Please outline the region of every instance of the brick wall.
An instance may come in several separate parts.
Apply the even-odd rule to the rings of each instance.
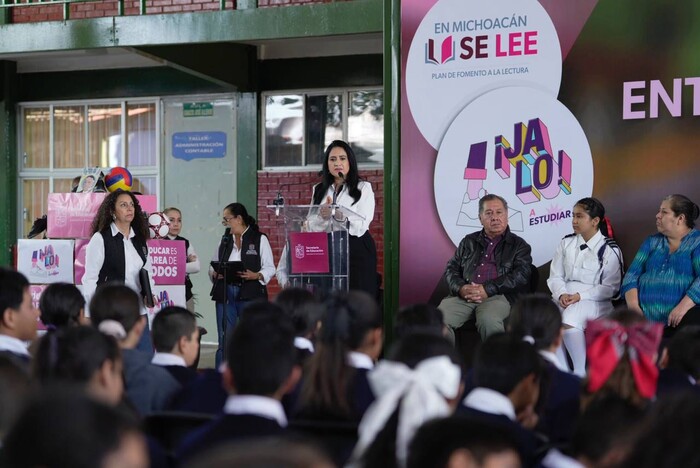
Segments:
[[[311,193],[311,187],[318,182],[317,171],[311,172],[258,172],[258,223],[260,230],[268,235],[272,248],[275,261],[278,262],[284,245],[284,231],[274,213],[265,207],[271,205],[281,185],[286,184],[293,185],[282,190],[286,205],[302,205],[310,203]],[[375,215],[370,227],[370,232],[376,243],[377,251],[377,270],[383,277],[384,247],[384,219],[383,170],[361,170],[360,175],[372,184],[375,195]],[[274,279],[269,285],[270,298],[279,293],[279,285]]]
[[[219,10],[219,1],[215,0],[146,0],[146,14],[160,14]],[[59,21],[63,19],[62,6],[58,5],[48,6],[16,7],[11,9],[12,23],[21,23],[51,21]],[[117,1],[111,0],[70,4],[70,19],[78,19],[117,16]],[[258,0],[258,7],[262,8],[269,7],[321,3],[329,3],[333,0]],[[124,15],[139,15],[139,2],[135,0],[129,0],[124,3]],[[226,10],[235,9],[234,1],[228,0],[226,4]]]

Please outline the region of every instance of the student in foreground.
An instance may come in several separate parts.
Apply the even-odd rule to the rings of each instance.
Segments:
[[[37,335],[37,320],[39,316],[39,310],[33,307],[31,296],[29,292],[29,282],[22,274],[16,271],[0,267],[0,354],[5,355],[15,360],[22,366],[28,369],[30,361],[30,357],[26,343],[35,339]]]
[[[156,352],[151,361],[152,364],[162,367],[168,371],[183,387],[193,381],[197,376],[197,372],[189,367],[195,362],[199,351],[199,330],[197,326],[195,316],[187,309],[175,306],[165,308],[158,313],[153,320],[152,331],[152,337]]]
[[[283,395],[293,388],[300,376],[301,370],[296,364],[294,345],[294,329],[290,320],[276,304],[255,301],[247,306],[227,345],[227,365],[223,375],[224,383],[229,395],[221,415],[210,423],[186,436],[176,457],[182,461],[226,442],[239,440],[282,435],[287,425],[287,420],[280,401]]]

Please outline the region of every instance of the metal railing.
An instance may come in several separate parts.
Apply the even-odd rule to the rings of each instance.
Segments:
[[[117,12],[116,16],[124,16],[125,8],[125,0],[19,0],[15,1],[11,0],[0,0],[0,14],[4,11],[17,7],[33,7],[58,5],[62,6],[64,20],[70,20],[70,5],[74,4],[91,3],[103,3],[115,1],[117,8]],[[147,0],[138,0],[139,10],[139,15],[143,15],[147,14]],[[257,7],[257,1],[253,1],[237,0],[242,4],[243,8],[253,8]],[[226,0],[218,0],[220,11],[226,10]],[[237,2],[234,0],[234,6]]]

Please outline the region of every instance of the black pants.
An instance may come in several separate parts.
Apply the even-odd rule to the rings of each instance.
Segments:
[[[700,306],[695,306],[688,311],[676,328],[667,326],[664,329],[663,340],[666,341],[673,337],[678,330],[681,330],[686,327],[695,326],[700,326]]]
[[[375,243],[368,230],[360,237],[349,235],[349,290],[363,290],[376,299],[378,295],[377,255]]]

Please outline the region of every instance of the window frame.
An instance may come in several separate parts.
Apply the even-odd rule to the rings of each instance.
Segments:
[[[267,108],[266,101],[269,96],[274,96],[298,94],[304,96],[304,101],[310,96],[320,96],[332,94],[341,94],[341,127],[343,140],[347,142],[348,134],[348,121],[350,106],[350,93],[360,91],[371,91],[384,93],[384,88],[380,86],[357,86],[354,87],[299,89],[265,91],[260,93],[261,113],[260,129],[261,163],[261,170],[265,172],[306,172],[321,169],[322,164],[306,164],[307,156],[306,138],[302,143],[302,165],[284,166],[267,166],[266,141],[266,112]],[[385,163],[368,163],[358,163],[358,168],[367,170],[378,169],[383,169]],[[304,123],[304,133],[306,130],[306,102],[304,102],[302,116]]]
[[[155,194],[157,200],[161,199],[161,187],[163,164],[162,131],[162,97],[151,97],[132,98],[127,97],[96,99],[54,100],[50,101],[25,101],[17,103],[16,108],[17,114],[17,156],[18,178],[17,191],[18,209],[16,214],[17,218],[17,234],[20,239],[24,237],[24,224],[28,219],[27,205],[24,200],[23,181],[28,180],[44,180],[48,179],[49,193],[54,193],[54,179],[71,179],[77,175],[75,170],[81,170],[87,166],[90,157],[89,152],[88,108],[92,105],[119,105],[121,109],[120,134],[122,140],[120,157],[122,161],[126,161],[128,149],[127,109],[129,104],[154,104],[155,128],[155,149],[156,153],[154,165],[128,167],[134,178],[154,178]],[[54,111],[55,107],[78,107],[82,106],[85,113],[83,146],[84,150],[84,166],[79,168],[56,168],[55,160],[54,141],[55,134]],[[26,109],[49,108],[50,117],[49,124],[49,167],[31,168],[25,167],[26,163],[24,135],[25,124],[24,119]]]

